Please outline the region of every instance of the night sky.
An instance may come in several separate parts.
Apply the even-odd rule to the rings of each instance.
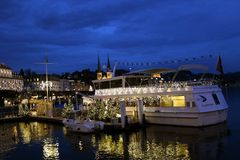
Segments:
[[[184,59],[190,57],[196,57],[212,54],[216,56],[220,53],[221,55],[225,71],[240,71],[240,10],[240,0],[234,0],[158,0],[92,0],[0,0],[0,62],[8,65],[16,71],[29,68],[38,72],[44,72],[44,66],[37,64],[42,61],[47,54],[50,61],[54,63],[50,67],[50,72],[59,73],[70,71],[80,70],[87,68],[96,69],[97,61],[97,56],[100,55],[102,64],[106,63],[108,53],[112,61],[128,62],[155,62],[169,60]],[[216,63],[214,58],[212,62]]]

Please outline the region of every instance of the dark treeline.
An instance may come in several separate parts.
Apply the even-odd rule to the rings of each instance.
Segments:
[[[232,73],[228,73],[224,75],[224,77],[225,81],[231,85],[239,85],[240,87],[240,72],[234,72]]]
[[[49,76],[54,76],[62,79],[81,80],[81,81],[86,83],[87,84],[91,84],[93,79],[94,81],[97,77],[96,76],[96,72],[98,71],[92,71],[89,69],[84,69],[80,71],[68,72],[67,72],[60,74],[49,74]],[[225,82],[231,85],[240,85],[240,72],[234,72],[232,73],[226,73],[223,77]],[[178,75],[176,80],[180,78],[182,80],[187,80],[185,79],[187,76],[188,78],[186,79],[197,79],[202,75],[196,75],[189,71],[185,71]],[[24,79],[29,79],[35,77],[39,75],[35,72],[28,69],[25,70],[21,69],[19,73]],[[119,76],[124,74],[128,72],[128,70],[123,69],[119,69],[115,71],[115,76]],[[211,78],[215,79],[220,76],[209,73],[208,72],[205,76],[205,78],[208,77],[208,79],[212,79]],[[166,78],[170,80],[174,73],[170,74],[166,77]],[[103,75],[107,74],[103,72]],[[186,77],[184,78],[183,78],[181,77]]]
[[[94,80],[97,79],[96,75],[97,71],[92,71],[89,69],[84,69],[80,71],[68,72],[67,72],[60,74],[49,74],[49,76],[52,76],[57,77],[61,79],[68,79],[75,80],[79,80],[86,83],[87,84],[91,84],[93,79]],[[36,77],[40,75],[45,75],[43,74],[38,74],[30,69],[25,69],[27,70],[21,69],[19,73],[19,75],[23,77],[25,79],[31,79]],[[116,70],[116,76],[118,76],[123,75],[123,74],[128,72],[129,71],[122,69],[118,69],[120,70]],[[107,74],[103,72],[103,75]]]
[[[64,79],[81,80],[81,81],[86,83],[87,84],[91,84],[93,79],[94,80],[97,79],[96,73],[98,72],[96,71],[92,71],[89,69],[84,69],[81,71],[75,71],[71,73],[67,72],[62,74],[60,77]],[[122,69],[118,69],[120,70],[116,70],[116,76],[118,76],[123,75],[123,74],[128,72],[129,71]],[[105,71],[104,73],[103,71],[103,75],[106,75]]]

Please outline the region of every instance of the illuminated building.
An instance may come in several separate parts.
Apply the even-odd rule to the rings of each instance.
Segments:
[[[108,55],[108,59],[107,70],[107,78],[112,78],[112,74],[111,69],[109,56]]]
[[[71,91],[88,91],[90,86],[79,80],[69,80],[70,90]]]
[[[61,79],[57,76],[55,76],[49,75],[48,79],[48,83],[49,91],[59,92],[70,91],[88,91],[90,86],[79,80],[65,79]],[[33,78],[27,79],[27,87],[33,91],[45,91],[46,89],[46,82],[45,75],[38,75]]]
[[[46,80],[45,75],[38,75],[33,78],[27,80],[28,82],[28,86],[31,86],[31,89],[34,91],[45,91],[46,89]],[[60,79],[56,76],[49,76],[48,83],[49,91],[60,91],[61,89]]]
[[[18,92],[22,91],[23,87],[23,79],[18,75],[14,72],[13,72],[11,68],[6,65],[2,64],[0,64],[0,90],[19,91]]]
[[[71,83],[70,80],[66,79],[60,79],[60,90],[63,91],[70,91],[71,88],[70,83]]]

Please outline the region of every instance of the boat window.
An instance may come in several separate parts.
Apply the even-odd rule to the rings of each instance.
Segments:
[[[111,81],[111,88],[117,88],[122,87],[122,80],[115,80]]]
[[[106,82],[101,82],[100,84],[100,88],[103,89],[108,89],[109,87],[109,81],[104,81]]]
[[[126,106],[130,107],[134,107],[137,106],[136,102],[134,101],[126,101]]]
[[[143,100],[143,105],[146,107],[159,107],[160,105],[160,99],[155,97],[151,98],[144,97]]]
[[[185,97],[186,96],[161,96],[161,107],[184,107],[186,106]]]
[[[171,96],[161,96],[161,98],[160,103],[161,107],[172,107],[173,106],[173,102]]]
[[[145,81],[143,81],[145,80],[141,77],[133,77],[129,78],[126,78],[126,82],[125,86],[129,86],[130,87],[134,86],[147,85],[145,84],[149,82]]]
[[[192,107],[196,107],[196,105],[194,101],[192,101]]]
[[[214,94],[216,93],[212,94],[212,96],[216,105],[220,104],[219,100],[216,94]]]
[[[94,83],[94,88],[96,89],[100,89],[100,83]]]
[[[185,107],[186,106],[185,101],[185,96],[172,96],[173,103],[173,107]]]

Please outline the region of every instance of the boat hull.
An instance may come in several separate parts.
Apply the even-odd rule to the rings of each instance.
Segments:
[[[84,121],[80,122],[76,120],[70,119],[65,119],[64,118],[63,123],[67,130],[75,132],[86,133],[91,133],[96,131],[97,130],[103,130],[104,128],[104,122],[98,121]]]
[[[212,111],[206,112],[199,112],[195,113],[187,112],[145,112],[145,117],[146,123],[155,124],[167,125],[186,126],[191,126],[195,127],[206,126],[217,124],[223,122],[227,120],[227,109],[223,109],[221,110]]]

